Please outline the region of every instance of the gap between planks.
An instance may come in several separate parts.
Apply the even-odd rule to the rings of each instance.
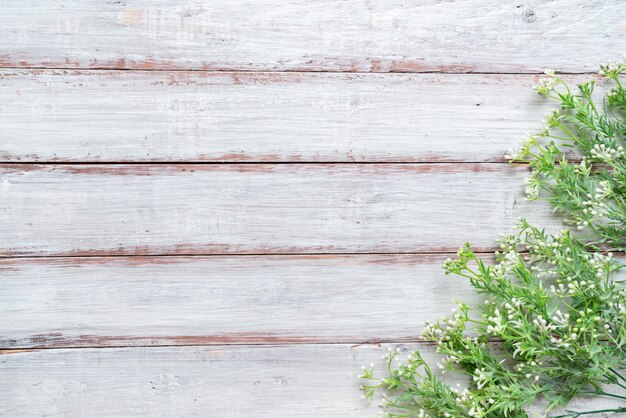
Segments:
[[[103,71],[166,73],[166,72],[217,73],[221,74],[238,73],[307,74],[313,73],[330,74],[405,74],[409,75],[413,74],[436,75],[522,75],[520,76],[544,75],[546,72],[536,71],[521,72],[517,71],[421,71],[401,70],[379,71],[347,71],[325,70],[314,69],[308,70],[281,70],[261,69],[257,70],[245,69],[226,69],[222,70],[216,69],[208,70],[200,68],[192,68],[188,69],[180,68],[138,68],[100,67],[60,67],[26,66],[20,67],[0,65],[0,70],[22,71],[39,70],[46,71],[51,70],[96,72]],[[582,71],[554,71],[559,75],[570,75],[574,76],[591,75],[598,75],[598,71]]]
[[[18,259],[22,260],[35,259],[69,259],[73,258],[77,259],[102,258],[160,258],[164,257],[173,258],[186,258],[195,257],[199,258],[208,257],[278,257],[327,256],[331,257],[340,256],[387,256],[420,255],[424,256],[433,255],[457,254],[456,250],[450,250],[447,251],[385,252],[307,252],[297,253],[293,252],[249,253],[191,253],[187,254],[179,253],[175,254],[169,253],[157,254],[109,254],[105,255],[93,254],[71,255],[0,255],[0,260],[5,260]],[[495,251],[483,250],[473,250],[474,254],[489,255],[493,255]],[[520,252],[525,254],[525,251]]]
[[[418,338],[401,338],[402,339],[358,340],[342,340],[319,342],[314,341],[292,342],[287,342],[283,343],[274,341],[264,342],[213,343],[168,344],[142,345],[103,345],[67,346],[49,347],[51,346],[31,347],[0,347],[0,356],[26,352],[51,351],[78,350],[137,349],[152,349],[167,348],[190,347],[246,347],[281,348],[311,346],[348,346],[352,347],[367,346],[397,345],[415,344],[425,347],[435,347],[436,343]],[[497,344],[503,342],[498,339],[490,339],[489,341]]]
[[[181,161],[176,160],[172,161],[134,161],[130,160],[126,161],[88,161],[84,162],[78,161],[24,161],[4,160],[0,159],[0,164],[4,165],[25,166],[49,165],[58,166],[92,166],[125,165],[159,166],[168,165],[195,165],[197,166],[206,165],[210,166],[215,165],[322,165],[386,165],[390,164],[399,165],[443,165],[448,164],[452,165],[485,164],[495,164],[508,165],[513,164],[523,166],[528,165],[528,161],[522,161],[510,163],[503,158],[500,160],[482,161],[478,160],[474,161],[459,160],[439,161],[396,161],[392,160],[378,161],[276,161],[203,161],[199,160]]]

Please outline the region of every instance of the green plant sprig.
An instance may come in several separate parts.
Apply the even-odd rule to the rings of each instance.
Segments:
[[[626,69],[625,63],[603,65],[600,72],[613,86],[604,96],[600,106],[594,98],[595,81],[589,81],[578,84],[577,89],[571,89],[563,79],[552,72],[535,87],[540,94],[558,102],[561,106],[546,116],[544,129],[536,134],[528,136],[517,151],[508,154],[510,161],[528,161],[532,172],[526,183],[527,198],[533,200],[542,197],[542,191],[546,192],[547,198],[556,210],[564,214],[578,229],[593,232],[589,237],[597,244],[604,244],[615,250],[626,250],[626,150],[626,92],[619,78]],[[575,161],[571,156],[571,149],[580,154],[580,161]]]
[[[468,244],[460,250],[456,259],[445,261],[445,271],[468,279],[477,292],[485,296],[485,302],[474,308],[461,302],[451,316],[435,323],[428,323],[422,334],[425,339],[436,343],[437,353],[445,357],[438,365],[442,372],[451,372],[469,376],[470,382],[466,388],[451,387],[432,371],[418,352],[414,352],[403,362],[398,363],[399,353],[393,352],[386,356],[388,363],[388,376],[381,378],[375,377],[372,367],[365,369],[360,377],[368,381],[362,387],[365,397],[372,398],[378,389],[388,391],[381,404],[388,417],[528,417],[526,409],[541,397],[549,402],[548,410],[566,405],[575,395],[590,394],[626,400],[626,380],[615,371],[626,366],[626,291],[623,285],[611,279],[622,266],[612,255],[588,251],[584,244],[566,230],[554,236],[523,221],[515,233],[500,240],[502,250],[496,254],[496,264],[490,264],[476,255]],[[609,393],[602,389],[605,384],[614,384],[625,391],[621,393]]]
[[[407,417],[528,417],[527,409],[539,399],[547,401],[546,412],[565,406],[577,395],[602,396],[622,401],[624,406],[585,411],[569,411],[553,418],[578,417],[595,414],[626,412],[626,378],[618,371],[626,368],[626,290],[623,282],[613,277],[624,266],[614,259],[612,253],[599,253],[600,248],[624,250],[626,246],[626,155],[626,93],[618,77],[626,70],[626,63],[602,65],[601,72],[613,85],[600,107],[594,101],[595,82],[580,83],[575,93],[554,71],[535,88],[540,94],[558,101],[562,107],[547,116],[545,128],[539,133],[528,137],[519,150],[508,156],[513,161],[528,161],[532,174],[525,184],[529,200],[545,198],[580,231],[575,235],[566,229],[554,236],[522,220],[515,233],[500,239],[501,251],[496,252],[496,262],[491,264],[477,256],[468,244],[444,264],[445,272],[465,278],[486,301],[475,307],[459,302],[452,315],[435,323],[429,322],[423,333],[424,339],[435,342],[437,353],[444,358],[438,363],[439,373],[435,373],[416,350],[403,362],[398,349],[387,354],[387,376],[374,376],[373,365],[362,372],[364,398],[372,398],[378,392],[384,393],[380,405],[385,416],[394,418]],[[455,373],[468,379],[464,387],[448,385],[441,376],[447,372]],[[573,149],[583,158],[576,162],[568,151]],[[612,384],[618,392],[606,392],[607,384]]]

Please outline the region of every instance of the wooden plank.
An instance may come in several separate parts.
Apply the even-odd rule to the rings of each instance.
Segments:
[[[0,259],[0,317],[5,319],[0,341],[1,348],[32,347],[171,345],[314,342],[356,342],[388,340],[415,340],[426,321],[448,314],[455,300],[479,301],[466,280],[444,275],[441,266],[447,255],[288,256],[186,257],[41,258]]]
[[[5,416],[84,416],[86,411],[93,417],[177,416],[194,417],[350,417],[365,418],[379,416],[376,402],[361,400],[356,377],[361,371],[361,365],[373,362],[382,368],[381,354],[394,345],[301,345],[297,346],[234,346],[133,348],[4,351],[0,357],[0,415]],[[602,407],[616,407],[619,403],[606,398],[578,399],[571,405],[572,409],[587,410]],[[432,347],[421,345],[424,355],[433,364],[436,359]],[[417,345],[399,346],[406,354]],[[463,380],[449,380],[453,383]]]
[[[379,341],[417,341],[425,322],[449,314],[455,300],[478,304],[482,299],[470,287],[466,280],[457,276],[445,276],[441,266],[448,254],[416,255],[357,255],[158,257],[30,258],[0,259],[0,318],[4,319],[0,337],[0,349],[34,348],[187,345],[325,343],[359,343]]]
[[[503,161],[506,149],[514,148],[526,132],[539,129],[543,116],[555,104],[538,96],[531,88],[540,76],[483,75],[283,73],[253,73],[89,71],[5,71],[0,72],[0,160],[14,162],[162,162],[214,161],[299,162],[303,161],[372,162],[470,162]],[[568,81],[577,82],[586,77],[567,77]]]
[[[528,173],[527,167],[507,164],[293,164],[271,165],[219,164],[212,165],[0,165],[0,255],[111,255],[290,253],[380,253],[454,251],[469,239],[480,250],[493,250],[495,235],[511,229],[521,215],[546,226],[560,226],[560,218],[551,214],[547,204],[523,202],[523,179]]]
[[[512,1],[484,0],[406,2],[401,0],[384,0],[373,2],[358,0],[339,1],[273,0],[254,1],[206,0],[184,2],[136,0],[124,2],[106,2],[95,4],[78,0],[59,2],[55,0],[4,0],[0,9],[1,41],[0,64],[5,67],[244,70],[386,72],[392,71],[497,72],[541,72],[547,67],[574,72],[597,70],[599,62],[621,56],[626,48],[625,12],[621,1],[586,2],[578,0],[521,3]]]

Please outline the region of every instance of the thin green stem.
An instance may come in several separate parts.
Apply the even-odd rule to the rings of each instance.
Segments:
[[[620,379],[626,382],[626,378],[624,377],[618,372],[614,369],[610,367],[609,366],[609,370],[616,376]]]
[[[626,407],[617,407],[619,408],[609,409],[595,410],[578,412],[574,411],[568,411],[568,413],[563,415],[553,416],[550,418],[563,418],[570,417],[574,418],[585,415],[604,413],[610,412],[617,413],[622,412],[626,412]]]
[[[594,394],[610,397],[619,399],[626,400],[626,396],[623,396],[610,393],[602,391],[598,391],[600,392],[594,392]]]

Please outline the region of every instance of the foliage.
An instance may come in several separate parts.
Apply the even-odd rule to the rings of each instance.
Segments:
[[[526,193],[529,199],[541,198],[541,190],[545,191],[551,204],[579,229],[592,232],[590,238],[613,249],[626,250],[626,153],[624,149],[626,138],[626,92],[618,77],[626,68],[626,63],[602,65],[601,72],[612,85],[612,89],[605,95],[601,107],[594,96],[595,81],[582,82],[575,92],[559,77],[552,73],[535,88],[540,94],[558,101],[561,107],[547,115],[545,128],[537,134],[528,136],[518,151],[509,156],[515,161],[528,161],[533,172],[527,181]],[[573,161],[571,150],[575,150],[581,158],[579,163]]]
[[[522,220],[516,231],[500,240],[501,249],[491,263],[477,256],[468,244],[444,264],[445,273],[464,277],[486,300],[476,308],[459,301],[451,316],[427,325],[422,337],[436,344],[436,351],[443,359],[437,365],[441,372],[434,372],[418,351],[400,361],[401,351],[393,351],[386,355],[387,373],[384,377],[375,376],[373,367],[363,369],[363,396],[372,399],[378,391],[384,394],[380,405],[387,417],[528,417],[528,408],[542,398],[548,411],[567,405],[572,398],[581,394],[610,397],[626,401],[626,379],[617,371],[626,368],[626,287],[614,274],[623,267],[611,254],[597,251],[599,244],[622,250],[626,247],[626,158],[622,146],[626,133],[626,94],[618,78],[626,64],[602,66],[602,72],[614,85],[605,102],[603,114],[599,112],[592,98],[594,82],[583,83],[578,86],[579,93],[573,94],[563,80],[553,73],[536,88],[540,93],[560,101],[562,109],[550,114],[545,131],[529,138],[512,158],[529,161],[532,173],[527,185],[527,195],[536,200],[544,192],[556,209],[574,222],[580,231],[563,230],[560,234],[550,234]],[[593,411],[569,412],[558,417],[574,417],[603,412],[626,412],[625,407]],[[443,378],[446,371],[466,377],[466,384],[453,386]],[[582,162],[570,162],[571,148],[583,155]],[[609,383],[622,392],[609,394],[605,388]],[[542,144],[540,138],[547,138],[549,142]]]

